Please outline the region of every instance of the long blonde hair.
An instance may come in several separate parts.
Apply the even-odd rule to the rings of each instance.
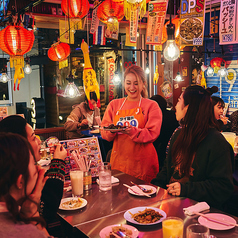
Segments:
[[[128,67],[125,72],[124,75],[124,81],[126,77],[129,73],[130,73],[134,74],[139,82],[140,79],[143,83],[143,88],[141,94],[142,97],[144,98],[148,98],[147,84],[145,72],[144,71],[140,66],[133,65],[129,67]]]

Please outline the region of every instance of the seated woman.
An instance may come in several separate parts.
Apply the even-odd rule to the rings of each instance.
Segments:
[[[43,225],[44,223],[43,219],[39,217],[38,207],[43,187],[47,178],[44,175],[46,171],[37,166],[36,163],[33,150],[26,139],[19,135],[10,133],[0,133],[0,172],[1,176],[0,183],[0,224],[1,222],[0,231],[1,237],[23,237],[28,238],[35,237],[39,238],[50,237]]]
[[[47,175],[49,178],[46,183],[42,192],[40,207],[40,213],[44,218],[47,224],[47,230],[51,235],[60,236],[59,227],[60,223],[56,215],[60,204],[61,199],[63,195],[63,191],[65,172],[65,164],[64,160],[67,155],[67,151],[59,143],[53,153],[53,159],[51,162],[49,170],[47,171]],[[3,119],[0,123],[0,132],[7,132],[16,133],[21,135],[27,139],[31,146],[33,150],[36,161],[38,161],[41,159],[40,150],[41,146],[41,142],[36,136],[32,128],[25,119],[20,116],[16,115],[12,115]]]
[[[233,191],[233,185],[232,168],[234,161],[234,154],[231,146],[217,129],[210,96],[212,93],[217,92],[217,87],[213,87],[205,90],[203,87],[196,85],[187,87],[180,97],[176,106],[176,117],[182,126],[172,137],[167,157],[162,171],[157,174],[156,178],[152,180],[152,183],[166,189],[168,193],[176,196],[187,197],[199,201],[206,201],[209,205],[220,209],[224,203],[229,199]]]
[[[80,131],[85,130],[95,125],[98,125],[97,118],[100,118],[100,112],[98,108],[96,107],[97,103],[97,97],[95,92],[91,92],[90,95],[90,101],[94,108],[90,109],[87,97],[85,95],[85,101],[72,107],[73,109],[67,119],[64,125],[65,130],[68,131],[68,135],[70,139],[74,139],[78,138],[85,137]]]

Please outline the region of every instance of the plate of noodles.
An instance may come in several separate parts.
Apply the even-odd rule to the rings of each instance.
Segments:
[[[87,200],[83,199],[84,198],[74,197],[70,197],[68,198],[64,198],[62,199],[60,204],[59,209],[63,210],[72,211],[70,210],[75,210],[85,207],[87,204]]]
[[[167,217],[167,215],[163,210],[153,207],[136,207],[129,210],[124,213],[124,218],[129,222],[139,225],[152,225],[160,223]]]

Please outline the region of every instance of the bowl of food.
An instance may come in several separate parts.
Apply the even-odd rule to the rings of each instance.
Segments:
[[[192,42],[194,38],[200,38],[203,32],[203,24],[201,20],[197,18],[187,18],[181,23],[180,28],[180,35],[183,40],[188,42]]]

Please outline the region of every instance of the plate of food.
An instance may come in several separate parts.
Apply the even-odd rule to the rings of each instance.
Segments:
[[[63,210],[72,211],[70,210],[75,210],[85,207],[87,204],[87,200],[83,199],[84,198],[74,197],[70,197],[68,198],[64,198],[62,199],[60,204],[59,209]]]
[[[93,129],[95,130],[91,130],[90,133],[93,134],[100,134],[100,129]]]
[[[128,127],[126,126],[124,126],[111,124],[109,126],[105,127],[102,128],[106,131],[114,132],[118,132],[126,130]]]
[[[129,222],[139,225],[152,225],[160,223],[166,218],[167,214],[162,210],[157,208],[151,207],[136,207],[129,210],[124,213],[124,218]]]
[[[131,186],[131,190],[130,188],[128,188],[128,192],[133,195],[140,196],[144,196],[143,192],[140,188],[135,185],[136,186]],[[148,185],[138,185],[141,187],[146,189],[147,190],[149,191],[147,192],[146,193],[146,194],[151,195],[155,193],[156,193],[157,189],[155,187]]]
[[[128,225],[122,224],[124,225],[118,224],[120,225],[116,224],[117,225],[111,225],[106,227],[101,230],[99,234],[100,236],[100,238],[111,238],[118,237],[117,232],[119,232],[119,231],[131,238],[137,238],[139,234],[139,232],[135,227]],[[114,235],[115,234],[117,235]]]
[[[207,212],[206,217],[201,216],[198,218],[198,222],[202,225],[203,225],[211,229],[216,230],[227,230],[231,229],[235,227],[236,221],[235,219],[227,215],[218,213],[208,213]],[[226,221],[232,224],[233,225],[228,225],[220,223],[211,220],[214,219],[220,220],[226,222]],[[207,216],[208,218],[208,219],[206,218]]]

